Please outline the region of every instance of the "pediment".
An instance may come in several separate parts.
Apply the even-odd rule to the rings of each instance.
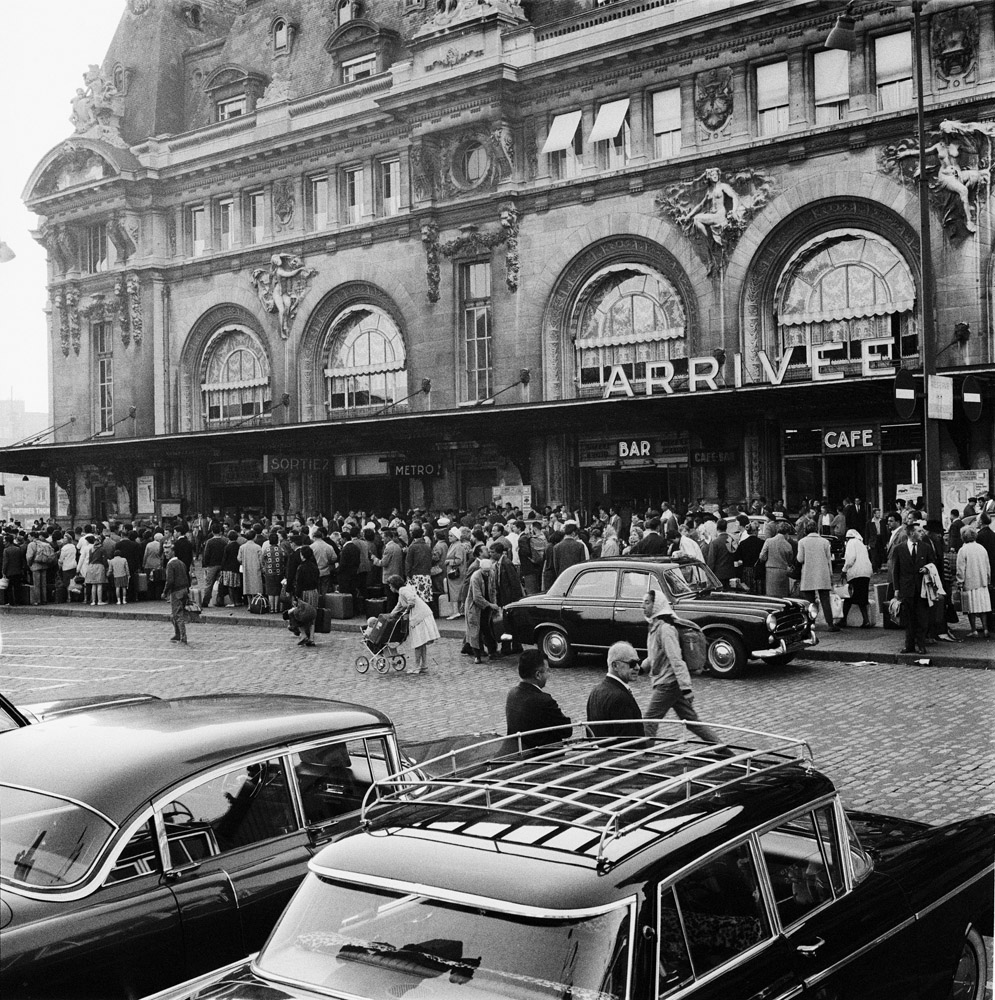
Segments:
[[[206,80],[204,88],[208,94],[226,88],[238,87],[245,88],[251,84],[264,87],[267,81],[264,75],[244,68],[234,64],[228,64],[214,70]]]
[[[45,197],[83,185],[91,185],[102,180],[141,169],[141,165],[136,157],[128,149],[120,149],[100,140],[75,137],[65,141],[50,151],[39,163],[29,179],[22,195],[24,201]]]
[[[326,41],[324,47],[325,51],[332,54],[359,44],[364,44],[368,47],[396,43],[400,37],[397,32],[387,29],[368,19],[355,19],[337,28],[332,33]]]

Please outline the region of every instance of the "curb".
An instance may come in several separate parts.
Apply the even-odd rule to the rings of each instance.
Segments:
[[[937,655],[935,648],[924,655],[862,649],[830,649],[813,647],[804,651],[804,659],[809,660],[858,663],[868,661],[880,664],[899,664],[924,667],[954,667],[966,669],[995,670],[995,656],[957,656]],[[169,615],[164,611],[97,611],[77,605],[60,605],[0,607],[0,615],[6,614],[36,616],[112,619],[169,623]],[[281,617],[268,615],[251,616],[231,613],[224,615],[207,613],[191,624],[277,628],[284,628]],[[361,618],[348,620],[333,620],[330,627],[333,633],[358,635]],[[446,621],[437,621],[440,637],[452,639],[463,638],[463,627],[455,627]]]

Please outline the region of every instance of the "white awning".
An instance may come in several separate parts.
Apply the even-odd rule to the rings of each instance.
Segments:
[[[657,342],[666,340],[684,338],[686,329],[682,326],[646,331],[639,333],[630,333],[607,337],[599,337],[577,338],[574,342],[576,348],[585,349]]]
[[[607,103],[600,108],[590,136],[590,143],[612,139],[616,137],[621,129],[629,107],[629,98]]]
[[[325,376],[330,379],[363,375],[388,373],[403,370],[405,363],[403,359],[395,359],[396,360],[374,362],[370,364],[345,367],[335,367],[323,369]]]
[[[555,116],[541,152],[545,154],[556,152],[567,149],[573,142],[575,134],[582,116],[582,112],[578,110]]]

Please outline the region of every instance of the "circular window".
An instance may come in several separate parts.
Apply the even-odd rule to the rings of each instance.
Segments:
[[[483,181],[488,171],[489,163],[487,152],[479,142],[472,142],[464,148],[461,160],[462,172],[466,183],[471,186],[475,186]]]

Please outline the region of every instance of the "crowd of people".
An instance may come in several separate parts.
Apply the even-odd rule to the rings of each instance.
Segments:
[[[709,508],[701,502],[674,509],[666,500],[639,513],[624,505],[601,505],[590,511],[545,507],[540,511],[491,506],[476,510],[365,512],[264,517],[216,512],[161,523],[152,520],[110,521],[63,529],[52,520],[25,527],[16,522],[0,524],[2,601],[10,604],[76,600],[95,606],[159,597],[170,602],[176,642],[186,642],[187,608],[253,604],[256,610],[282,611],[303,645],[313,645],[314,610],[330,592],[351,595],[354,614],[364,614],[366,599],[382,600],[385,614],[400,606],[419,627],[411,629],[419,668],[426,669],[425,648],[439,637],[434,622],[443,612],[466,623],[463,651],[477,663],[522,651],[499,640],[502,609],[525,594],[545,591],[562,571],[579,562],[623,555],[679,554],[705,562],[724,588],[780,596],[796,594],[820,604],[829,630],[847,627],[852,608],[859,610],[862,627],[870,627],[869,586],[873,574],[886,571],[906,632],[905,651],[923,651],[927,641],[955,640],[948,623],[960,612],[968,616],[972,636],[987,638],[992,628],[992,566],[995,561],[995,499],[991,492],[950,513],[948,529],[918,506],[898,503],[887,513],[852,497],[835,506],[824,499],[806,499],[791,515],[784,504],[761,499]],[[842,596],[842,607],[834,611],[832,595]]]

